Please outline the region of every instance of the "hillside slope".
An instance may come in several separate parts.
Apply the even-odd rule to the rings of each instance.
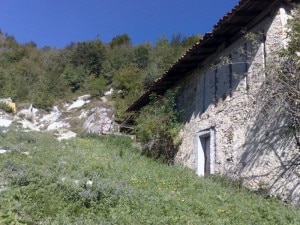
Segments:
[[[109,136],[97,137],[86,136],[58,142],[52,134],[35,132],[7,131],[1,129],[0,137],[0,224],[173,224],[290,224],[300,224],[300,211],[282,205],[279,201],[252,193],[240,187],[238,183],[234,183],[219,177],[198,178],[193,172],[178,166],[170,166],[156,162],[141,155],[130,139],[122,136]]]

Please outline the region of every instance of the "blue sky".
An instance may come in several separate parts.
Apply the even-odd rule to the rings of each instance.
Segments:
[[[4,32],[14,36],[21,43],[32,41],[36,42],[39,47],[47,46],[60,48],[65,46],[71,42],[92,40],[98,37],[107,44],[114,37],[119,34],[128,33],[134,45],[148,42],[155,43],[158,37],[165,36],[169,37],[173,34],[181,33],[186,36],[194,34],[203,34],[212,30],[213,25],[223,16],[237,4],[238,0],[0,0],[0,28]]]

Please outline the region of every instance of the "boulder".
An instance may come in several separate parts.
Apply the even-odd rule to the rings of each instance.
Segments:
[[[114,90],[115,89],[111,88],[103,94],[106,96],[109,96],[113,94]]]
[[[0,111],[0,127],[9,127],[12,123],[14,119],[15,118],[11,115],[1,110]]]
[[[27,108],[25,108],[18,111],[17,116],[21,117],[22,118],[30,121],[34,123],[36,115],[38,111],[38,109],[34,108],[32,104]]]
[[[109,134],[114,132],[114,111],[112,108],[106,107],[101,107],[99,106],[92,109],[90,114],[83,124],[84,131],[87,133],[104,134]]]
[[[82,95],[84,96],[80,96],[69,106],[68,106],[67,110],[71,110],[80,108],[85,105],[85,104],[90,103],[90,95]]]
[[[62,130],[59,130],[57,134],[56,133],[57,138],[59,141],[64,140],[70,139],[76,137],[77,135],[77,134],[69,130],[65,129],[60,129]]]
[[[64,128],[69,128],[70,126],[70,125],[62,115],[62,113],[58,108],[57,106],[54,106],[50,112],[51,113],[49,113],[45,115],[40,118],[39,127],[42,129],[50,131],[51,130],[58,130]]]
[[[12,124],[13,120],[5,119],[0,118],[0,127],[8,127]]]
[[[79,96],[78,99],[79,100],[87,101],[90,100],[91,96],[92,95],[82,95],[84,96]]]

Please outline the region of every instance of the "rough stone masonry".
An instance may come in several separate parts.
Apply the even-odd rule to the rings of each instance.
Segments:
[[[183,164],[196,171],[199,175],[210,174],[221,174],[242,180],[245,185],[253,189],[266,192],[294,204],[300,204],[300,182],[299,149],[296,149],[295,142],[292,136],[288,134],[288,128],[285,122],[286,118],[284,109],[275,104],[271,107],[267,107],[265,99],[267,94],[265,88],[265,83],[272,78],[267,69],[275,60],[275,52],[286,44],[286,27],[288,15],[286,8],[282,7],[278,10],[273,10],[270,15],[260,22],[242,38],[212,57],[208,58],[206,62],[206,67],[194,70],[191,76],[187,76],[180,84],[181,88],[178,104],[179,109],[183,109],[182,119],[184,127],[181,133],[182,143],[175,162]]]

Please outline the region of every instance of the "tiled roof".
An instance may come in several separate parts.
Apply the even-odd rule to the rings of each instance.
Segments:
[[[201,40],[189,49],[159,78],[155,80],[149,88],[134,102],[128,107],[127,111],[139,111],[141,108],[149,103],[151,93],[155,93],[161,95],[165,93],[165,91],[190,74],[194,69],[203,67],[206,59],[211,55],[217,52],[222,44],[223,45],[227,46],[231,44],[254,26],[263,19],[268,16],[271,10],[281,5],[279,4],[293,2],[288,0],[240,0],[236,6],[222,18],[219,21],[213,28],[212,32],[206,33]],[[256,20],[258,16],[260,20]],[[257,23],[253,22],[257,21]]]

